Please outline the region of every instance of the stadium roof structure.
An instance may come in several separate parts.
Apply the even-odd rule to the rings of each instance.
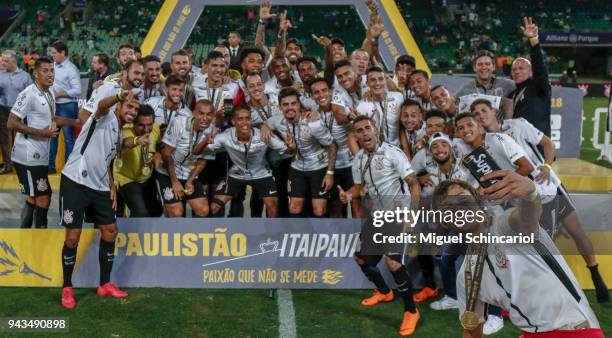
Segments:
[[[141,47],[143,55],[154,54],[159,56],[162,61],[167,61],[172,53],[184,46],[205,6],[255,6],[261,2],[254,0],[165,0]],[[430,72],[429,68],[394,0],[373,0],[378,4],[379,12],[382,18],[385,30],[381,36],[381,42],[379,46],[379,52],[387,69],[394,69],[397,57],[404,54],[409,54],[415,57],[417,68]],[[370,13],[364,0],[275,0],[272,5],[295,5],[306,6],[349,5],[355,9],[363,24],[367,27]]]

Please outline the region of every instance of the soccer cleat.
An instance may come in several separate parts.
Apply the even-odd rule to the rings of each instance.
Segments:
[[[62,297],[61,302],[62,306],[69,309],[72,309],[76,306],[76,302],[74,297],[73,288],[71,287],[64,287],[62,290]]]
[[[418,322],[420,318],[420,314],[419,314],[418,310],[414,313],[408,312],[404,312],[404,314],[402,322],[399,333],[402,336],[407,336],[412,335],[415,331]]]
[[[413,295],[413,300],[415,303],[419,303],[424,301],[428,299],[437,297],[438,293],[438,289],[432,289],[428,287],[425,287],[419,292]]]
[[[381,293],[377,288],[373,293],[372,296],[366,298],[362,300],[361,304],[364,306],[372,306],[376,305],[381,302],[389,302],[393,301],[394,297],[393,291],[391,290],[386,294]]]
[[[105,284],[100,286],[99,286],[97,290],[97,294],[101,296],[110,296],[116,298],[124,298],[128,296],[128,293],[119,289],[116,285],[109,282]]]
[[[483,326],[483,334],[486,335],[491,335],[501,330],[501,328],[502,330],[504,325],[503,318],[496,316],[492,315],[488,315],[487,319]]]
[[[458,307],[457,300],[454,299],[446,295],[441,299],[436,301],[435,301],[430,304],[430,308],[434,310],[440,310],[457,309]]]

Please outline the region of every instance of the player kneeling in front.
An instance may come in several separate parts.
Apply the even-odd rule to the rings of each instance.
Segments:
[[[482,337],[486,303],[509,310],[512,323],[525,332],[522,337],[576,337],[603,338],[597,319],[572,272],[548,235],[538,224],[542,209],[540,199],[533,181],[511,170],[499,170],[484,176],[481,180],[495,182],[483,191],[486,197],[497,203],[516,198],[519,205],[505,210],[498,206],[487,206],[490,217],[485,217],[483,222],[474,221],[459,228],[454,222],[442,224],[464,234],[504,235],[535,234],[535,243],[511,244],[499,244],[473,243],[469,244],[464,262],[457,276],[457,292],[461,323],[464,329],[462,337]],[[450,180],[441,183],[434,192],[433,208],[442,212],[457,211],[480,213],[485,210],[484,203],[476,191],[466,182]]]
[[[410,207],[418,206],[418,198],[420,194],[420,187],[408,160],[405,154],[401,149],[386,142],[379,142],[378,131],[372,118],[360,114],[353,122],[353,130],[356,138],[361,148],[353,160],[352,172],[355,185],[345,193],[339,185],[340,198],[343,203],[350,202],[354,194],[359,194],[364,187],[375,205],[382,210],[392,210],[396,208],[398,203],[408,208],[406,201],[410,201]],[[355,260],[365,275],[377,287],[373,295],[363,300],[361,305],[372,306],[382,302],[388,302],[393,300],[393,291],[388,287],[376,265],[383,258],[397,285],[397,291],[401,296],[404,302],[405,311],[399,333],[404,337],[413,334],[420,316],[413,300],[411,280],[403,260],[405,253],[392,251],[382,255],[364,254],[361,250],[355,253]],[[373,241],[367,234],[367,230],[362,230],[361,238],[362,243]],[[370,225],[365,223],[364,228]]]
[[[122,140],[120,130],[125,123],[132,123],[137,114],[139,102],[133,90],[110,96],[97,101],[95,113],[90,115],[77,139],[75,146],[62,173],[60,188],[60,207],[61,223],[66,229],[65,243],[62,251],[63,277],[62,305],[67,308],[76,307],[71,279],[76,261],[77,248],[85,215],[99,227],[101,236],[99,252],[100,274],[100,285],[97,290],[98,295],[119,298],[127,297],[127,293],[121,290],[115,284],[109,283],[114,258],[115,240],[118,232],[115,215],[116,201],[116,191],[112,177],[111,163],[119,150]],[[142,77],[142,66],[133,66],[134,71],[139,71]]]

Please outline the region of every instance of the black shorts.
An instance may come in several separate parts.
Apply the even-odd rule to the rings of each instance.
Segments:
[[[116,223],[116,218],[115,211],[112,206],[112,201],[110,195],[110,191],[99,191],[77,183],[62,174],[60,184],[60,206],[61,225],[67,228],[82,228],[84,217],[89,221],[97,225],[103,225]]]
[[[164,204],[172,204],[190,200],[198,198],[206,197],[206,193],[203,189],[201,182],[197,179],[194,179],[193,184],[194,188],[194,192],[189,195],[185,194],[182,200],[177,199],[172,189],[172,184],[169,176],[159,173],[157,173],[156,177],[158,182],[161,196]],[[179,179],[179,182],[185,187],[186,180]]]
[[[562,185],[557,188],[557,194],[555,198],[542,206],[542,214],[540,220],[540,224],[553,239],[557,234],[558,230],[560,229],[562,220],[564,219],[576,210],[568,194],[563,185]]]
[[[217,190],[214,194],[231,196],[233,198],[238,197],[244,190],[247,185],[250,185],[258,198],[271,197],[277,197],[278,195],[277,187],[274,178],[271,176],[258,179],[246,180],[237,179],[230,176],[226,181],[224,181],[217,185]]]
[[[331,196],[330,197],[331,200],[339,200],[339,192],[337,186],[341,186],[343,190],[347,191],[349,189],[354,185],[352,174],[352,167],[346,167],[348,168],[335,169],[334,174],[334,185],[330,191]]]
[[[216,158],[213,160],[208,160],[204,169],[199,175],[198,177],[202,185],[218,184],[227,176],[228,164],[228,158],[227,153],[223,152],[215,154]]]
[[[19,182],[22,194],[31,197],[44,196],[48,196],[52,194],[51,186],[50,186],[48,178],[48,166],[44,165],[36,166],[28,166],[13,162]]]
[[[327,171],[327,168],[311,171],[300,171],[290,167],[289,172],[287,186],[289,198],[290,197],[304,198],[309,196],[313,199],[329,199],[329,192],[324,191],[321,187]]]

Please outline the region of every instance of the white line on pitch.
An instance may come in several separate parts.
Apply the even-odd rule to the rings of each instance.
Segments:
[[[279,320],[279,338],[296,338],[297,336],[296,326],[295,319],[295,313],[293,305],[292,296],[291,290],[282,289],[278,289],[277,292],[278,314]]]

